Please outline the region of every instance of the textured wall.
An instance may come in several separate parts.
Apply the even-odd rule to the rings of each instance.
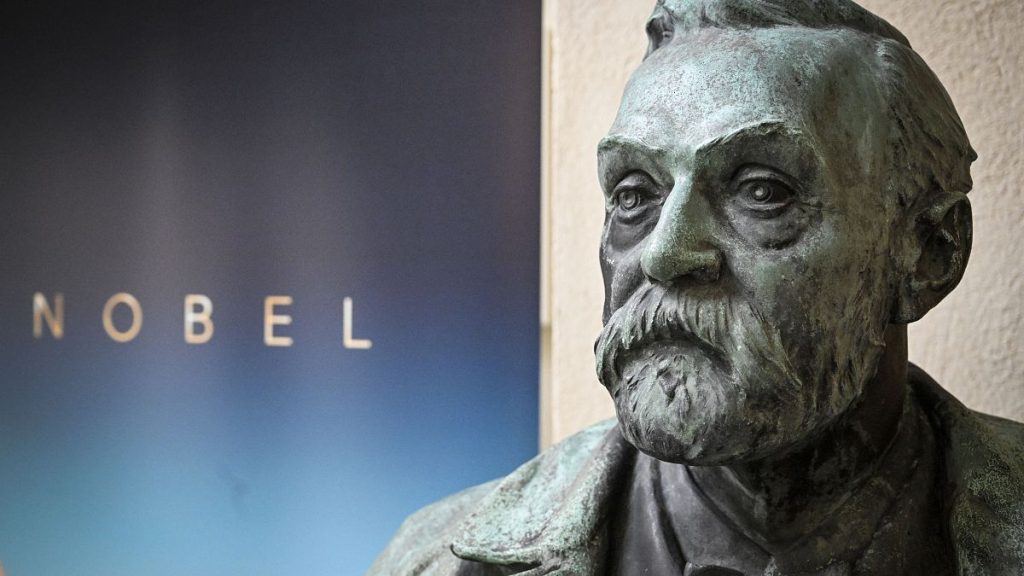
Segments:
[[[863,0],[861,4],[898,26],[943,81],[956,104],[980,158],[973,168],[975,188],[971,195],[975,222],[974,253],[961,286],[926,318],[910,327],[910,356],[970,407],[1024,421],[1024,329],[1022,325],[1024,204],[1024,42],[1017,31],[1024,22],[1024,1],[1014,0]],[[602,291],[596,253],[603,212],[596,172],[595,144],[611,124],[628,72],[639,62],[645,45],[643,26],[654,0],[549,0],[546,9],[547,42],[546,145],[545,321],[546,327],[542,424],[542,440],[546,443],[562,438],[589,423],[612,414],[611,404],[594,376],[592,345],[599,329]]]

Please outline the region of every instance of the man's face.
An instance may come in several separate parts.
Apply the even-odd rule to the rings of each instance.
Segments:
[[[640,449],[660,459],[693,464],[720,464],[758,458],[795,448],[847,411],[875,370],[890,309],[893,281],[888,253],[895,208],[884,188],[888,128],[884,101],[876,82],[871,48],[851,33],[784,29],[738,32],[712,29],[679,39],[653,53],[631,78],[613,128],[598,149],[607,212],[600,253],[605,286],[605,327],[596,347],[599,376],[614,398],[622,432]]]

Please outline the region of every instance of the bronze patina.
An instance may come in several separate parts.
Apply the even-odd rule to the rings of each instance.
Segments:
[[[971,250],[970,165],[976,157],[950,98],[934,74],[894,27],[847,0],[662,0],[648,22],[648,54],[628,82],[615,123],[597,148],[606,215],[600,251],[605,287],[604,327],[595,345],[598,377],[614,399],[618,419],[590,428],[543,453],[506,478],[457,494],[410,517],[369,574],[750,575],[1024,575],[1024,426],[967,409],[907,359],[907,324],[921,318],[959,284]]]

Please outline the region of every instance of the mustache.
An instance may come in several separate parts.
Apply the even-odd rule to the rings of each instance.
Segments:
[[[762,369],[775,369],[792,378],[794,374],[777,332],[755,308],[744,300],[723,296],[696,296],[659,284],[646,284],[640,288],[618,309],[610,316],[595,343],[596,368],[599,380],[607,387],[621,378],[621,360],[629,352],[660,341],[687,341],[702,349],[727,367],[738,358],[741,364],[745,364],[744,357],[755,359]],[[755,366],[735,366],[746,373]]]

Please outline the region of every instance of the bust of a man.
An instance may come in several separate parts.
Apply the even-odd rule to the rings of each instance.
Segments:
[[[896,29],[847,0],[661,0],[648,23],[649,49],[625,90],[617,119],[597,149],[606,213],[600,256],[605,286],[604,327],[595,347],[599,379],[615,400],[617,420],[599,424],[550,449],[506,478],[455,495],[410,517],[370,574],[755,575],[943,575],[1024,574],[1024,426],[967,410],[907,359],[906,325],[924,315],[958,285],[971,249],[970,166],[975,157],[959,118],[942,85]]]

